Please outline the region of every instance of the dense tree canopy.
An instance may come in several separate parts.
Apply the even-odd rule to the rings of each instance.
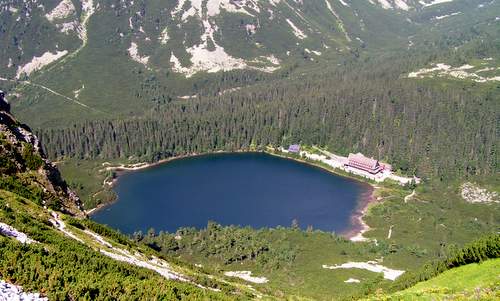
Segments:
[[[299,143],[321,145],[341,154],[357,151],[386,160],[402,171],[423,176],[457,176],[494,173],[498,166],[498,87],[491,85],[478,90],[473,83],[458,86],[453,81],[430,84],[424,81],[415,81],[395,76],[391,66],[380,67],[377,72],[369,71],[351,65],[340,71],[327,72],[305,79],[286,80],[263,83],[229,93],[221,93],[176,101],[150,112],[144,117],[119,118],[105,121],[90,121],[59,129],[46,129],[38,131],[51,158],[66,156],[81,158],[126,158],[134,156],[142,160],[152,161],[175,155],[225,150],[247,149],[251,145],[261,146]]]

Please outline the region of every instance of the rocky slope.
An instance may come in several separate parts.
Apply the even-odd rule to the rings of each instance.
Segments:
[[[38,139],[31,131],[29,127],[18,122],[10,113],[10,106],[2,91],[0,91],[0,168],[3,180],[2,183],[3,188],[9,187],[11,178],[18,178],[26,187],[39,191],[39,200],[42,205],[63,211],[78,216],[83,216],[84,214],[81,208],[80,200],[76,194],[70,190],[53,163],[46,159]]]
[[[348,53],[350,49],[375,43],[374,38],[389,38],[397,41],[399,35],[411,35],[416,25],[413,20],[418,20],[422,14],[429,20],[453,7],[465,5],[463,1],[443,0],[368,0],[360,1],[338,0],[307,1],[291,0],[241,0],[235,1],[223,0],[115,1],[93,0],[31,1],[1,0],[0,4],[1,28],[0,40],[7,45],[0,53],[0,65],[6,69],[0,75],[12,78],[24,78],[52,63],[74,56],[89,42],[90,46],[100,48],[117,46],[128,59],[150,70],[169,70],[188,77],[200,72],[213,72],[244,69],[272,72],[303,55],[313,61],[328,53],[336,56]],[[43,42],[35,43],[39,30],[45,38]]]
[[[33,127],[59,125],[73,120],[115,117],[119,114],[136,116],[150,109],[221,85],[220,90],[227,91],[251,84],[258,80],[275,80],[292,75],[307,76],[325,66],[329,68],[341,67],[351,60],[356,60],[368,55],[373,58],[396,50],[418,53],[440,46],[442,39],[455,41],[454,47],[463,48],[464,32],[482,26],[494,27],[499,4],[489,0],[470,1],[460,0],[367,0],[360,1],[336,0],[301,1],[297,0],[170,0],[166,1],[52,0],[23,1],[19,0],[0,0],[0,43],[5,46],[0,49],[0,86],[14,93],[11,99],[18,118],[37,117],[29,121]],[[408,73],[428,66],[421,64]],[[442,34],[452,34],[452,38],[441,38]]]

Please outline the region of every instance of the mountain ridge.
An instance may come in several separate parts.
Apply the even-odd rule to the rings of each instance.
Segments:
[[[455,1],[367,1],[350,3],[327,0],[310,3],[299,1],[233,1],[223,0],[197,1],[170,1],[165,4],[124,2],[119,5],[90,0],[77,1],[64,0],[56,4],[30,3],[20,6],[16,2],[4,4],[2,12],[7,23],[17,15],[17,21],[25,26],[47,26],[49,40],[36,50],[20,46],[29,42],[22,38],[16,38],[14,44],[8,43],[22,52],[22,57],[29,57],[34,50],[39,54],[30,56],[40,58],[37,66],[33,60],[30,66],[10,57],[2,57],[8,70],[16,69],[16,78],[30,74],[42,65],[47,64],[70,54],[74,55],[87,44],[89,20],[113,14],[116,21],[115,35],[107,34],[107,38],[129,41],[125,47],[131,60],[148,68],[170,68],[174,71],[189,76],[201,71],[211,72],[250,68],[269,72],[278,68],[278,60],[286,60],[289,52],[296,55],[295,43],[318,53],[329,52],[329,48],[345,51],[353,46],[358,47],[371,38],[362,31],[371,31],[371,24],[367,29],[364,18],[380,9],[385,18],[404,23],[404,16],[398,17],[399,13],[386,13],[382,11],[405,8],[420,11],[422,7],[450,5]],[[278,48],[268,40],[279,32],[281,42],[285,44]],[[234,43],[245,45],[246,50],[236,49],[224,41],[229,39]],[[150,6],[159,8],[158,12],[148,10]],[[403,15],[411,16],[410,12],[403,11]],[[56,53],[55,57],[48,58],[50,53]],[[58,42],[50,45],[51,39]],[[397,28],[390,29],[397,33]]]

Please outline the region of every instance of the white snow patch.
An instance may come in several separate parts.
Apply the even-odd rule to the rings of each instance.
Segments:
[[[190,60],[191,64],[189,67],[184,67],[176,56],[172,53],[170,58],[170,62],[172,65],[172,70],[183,74],[187,77],[190,77],[199,72],[204,71],[210,73],[239,69],[253,69],[266,72],[271,72],[278,68],[276,67],[259,67],[249,66],[244,59],[233,57],[227,53],[223,47],[217,44],[214,38],[214,34],[218,29],[216,25],[212,25],[208,20],[202,20],[204,31],[201,37],[201,44],[187,48],[186,50],[191,56]],[[277,61],[277,58],[271,57],[270,62],[272,63]],[[210,41],[213,45],[212,49],[209,49],[209,43]]]
[[[344,281],[346,283],[360,283],[360,280],[354,278],[350,278]]]
[[[168,44],[167,43],[170,38],[168,32],[168,28],[165,28],[161,33],[159,37],[160,43],[162,45]]]
[[[11,237],[15,239],[24,244],[38,243],[34,240],[28,237],[25,233],[21,232],[7,224],[3,223],[0,223],[0,234]]]
[[[470,203],[500,203],[499,197],[498,193],[489,191],[469,182],[465,182],[461,187],[461,195],[464,200]]]
[[[418,2],[424,7],[427,7],[439,4],[450,2],[454,1],[452,0],[435,0],[428,2],[422,1],[422,0]]]
[[[428,68],[424,68],[414,72],[408,73],[408,78],[422,78],[426,77],[437,76],[441,77],[450,76],[459,79],[467,79],[482,83],[486,82],[495,81],[500,81],[500,76],[490,77],[485,77],[481,76],[476,73],[467,71],[474,68],[474,66],[468,65],[464,65],[460,67],[452,67],[446,64],[439,63],[434,66],[436,67]]]
[[[173,72],[183,73],[186,77],[190,77],[199,72],[205,72],[212,73],[222,71],[227,71],[237,69],[252,69],[267,72],[272,72],[279,68],[279,66],[260,66],[263,64],[269,63],[276,65],[270,60],[266,60],[263,56],[248,61],[241,58],[234,57],[227,53],[223,47],[217,43],[214,37],[215,32],[219,30],[216,24],[212,23],[208,18],[217,16],[222,10],[235,13],[240,13],[252,15],[246,8],[250,8],[255,11],[260,11],[257,0],[244,0],[240,1],[224,0],[209,0],[205,2],[201,0],[180,0],[172,12],[172,17],[180,17],[184,23],[189,17],[195,16],[201,20],[203,28],[203,32],[200,38],[201,43],[187,48],[186,51],[190,56],[190,64],[187,66],[183,66],[178,57],[171,53],[170,60]],[[250,24],[246,25],[247,33],[252,34],[257,30],[258,26]],[[260,64],[257,66],[252,66],[252,64]]]
[[[382,7],[382,8],[387,9],[392,9],[392,5],[386,0],[377,0],[378,2]]]
[[[101,244],[109,248],[113,248],[113,246],[109,243],[102,237],[99,235],[93,232],[88,230],[84,230],[85,233],[93,237],[95,241],[96,241]]]
[[[30,293],[24,292],[21,286],[14,285],[6,282],[4,280],[0,280],[0,300],[4,301],[48,301],[48,298],[40,296],[40,293]]]
[[[343,5],[347,7],[349,7],[349,4],[342,0],[339,0],[339,2]]]
[[[128,49],[129,56],[135,61],[146,66],[148,66],[147,65],[149,61],[149,56],[140,56],[138,49],[138,45],[134,42],[131,42],[131,46]]]
[[[203,19],[203,16],[213,17],[219,15],[222,10],[233,13],[239,13],[248,15],[253,17],[254,15],[249,12],[244,6],[250,6],[253,10],[259,11],[259,7],[257,5],[257,1],[253,0],[236,1],[230,0],[208,0],[206,3],[206,7],[203,7],[203,0],[179,0],[178,4],[174,9],[171,14],[172,18],[174,18],[182,12],[181,18],[182,22],[186,22],[189,17],[197,16],[201,19]]]
[[[287,18],[286,20],[288,24],[289,24],[292,29],[294,34],[297,38],[302,40],[303,39],[307,38],[307,35],[294,24],[291,20]]]
[[[437,20],[439,20],[453,16],[459,15],[462,13],[460,12],[455,12],[450,14],[437,16],[434,18]]]
[[[48,20],[52,22],[53,21],[66,18],[72,15],[76,12],[75,8],[71,0],[62,0],[52,11],[45,15]]]
[[[210,17],[219,15],[221,10],[222,9],[228,12],[245,14],[250,16],[254,16],[243,7],[245,6],[250,6],[257,11],[259,10],[258,6],[256,5],[256,1],[247,0],[245,1],[221,0],[208,0],[207,5],[207,12]],[[240,3],[243,5],[236,5],[236,3]]]
[[[79,25],[77,21],[70,21],[72,22],[67,22],[60,24],[56,24],[56,27],[63,33],[67,33],[65,34],[79,30]]]
[[[84,90],[85,87],[82,83],[82,87],[78,89],[73,91],[74,95],[75,98],[79,98],[80,93]]]
[[[228,271],[230,272],[225,272],[224,275],[230,277],[236,277],[252,283],[260,284],[267,283],[269,280],[265,277],[257,277],[251,276],[252,272],[250,271]]]
[[[336,17],[338,25],[341,30],[344,34],[346,38],[347,41],[351,42],[351,39],[347,32],[345,28],[345,26],[339,15],[335,12],[332,6],[328,0],[325,0],[325,2],[329,11]]]
[[[219,45],[215,42],[214,35],[215,31],[218,29],[216,25],[212,25],[208,20],[203,20],[204,33],[202,34],[201,39],[202,43],[194,46],[187,49],[187,52],[192,55],[191,60],[192,66],[186,68],[182,66],[177,58],[172,53],[170,62],[174,64],[173,70],[184,74],[189,77],[200,71],[206,71],[210,73],[221,71],[236,69],[243,69],[247,66],[244,60],[239,58],[235,58],[226,53],[223,47]],[[209,51],[209,42],[211,41],[215,49]]]
[[[341,265],[330,266],[326,265],[322,265],[323,268],[328,269],[350,269],[354,268],[359,269],[364,269],[372,272],[379,273],[383,273],[385,279],[391,280],[393,281],[405,272],[404,270],[397,270],[388,268],[384,266],[380,265],[375,261],[370,261],[366,262],[351,262],[345,263]]]
[[[394,0],[394,4],[397,5],[395,6],[403,10],[407,11],[411,8],[408,5],[408,4],[401,0]]]
[[[105,255],[116,260],[124,262],[155,271],[167,279],[171,279],[183,281],[188,281],[187,279],[173,271],[167,262],[153,256],[149,258],[138,252],[131,254],[128,250],[114,247],[101,236],[89,230],[84,230],[84,233],[91,237],[94,241],[102,247],[109,250],[99,249],[100,252]],[[56,212],[51,212],[52,219],[49,220],[55,227],[69,237],[85,244],[85,242],[69,230],[67,229],[65,224]],[[204,288],[201,285],[195,284],[199,287]]]
[[[165,278],[175,280],[186,281],[188,280],[179,275],[173,272],[168,264],[164,261],[154,257],[149,260],[139,253],[131,254],[128,250],[120,249],[114,249],[114,252],[107,251],[103,249],[100,249],[100,252],[105,255],[118,261],[126,262],[127,263],[141,267],[152,270],[158,273]]]
[[[66,49],[61,51],[57,51],[54,53],[46,52],[39,57],[34,57],[30,62],[23,66],[19,66],[16,74],[16,78],[19,79],[23,73],[29,75],[33,72],[38,70],[51,63],[59,59],[69,53]]]
[[[51,216],[54,218],[49,220],[58,230],[62,232],[69,237],[82,243],[83,244],[85,244],[84,241],[75,235],[70,231],[66,229],[66,225],[65,224],[56,212],[51,212]]]

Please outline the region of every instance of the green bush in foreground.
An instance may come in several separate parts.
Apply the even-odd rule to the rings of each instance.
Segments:
[[[23,244],[11,238],[0,235],[0,279],[22,286],[25,291],[37,291],[47,296],[51,300],[232,300],[242,298],[237,295],[220,293],[205,289],[199,288],[189,283],[167,280],[155,272],[112,259],[75,240],[66,237],[52,228],[45,215],[38,206],[27,202],[23,203],[24,199],[0,190],[0,220],[22,231],[40,243],[28,244]],[[78,228],[85,227],[87,223],[70,218],[68,224]],[[119,235],[112,233],[110,240]],[[100,233],[107,234],[101,228]],[[131,241],[128,245],[133,246]]]

